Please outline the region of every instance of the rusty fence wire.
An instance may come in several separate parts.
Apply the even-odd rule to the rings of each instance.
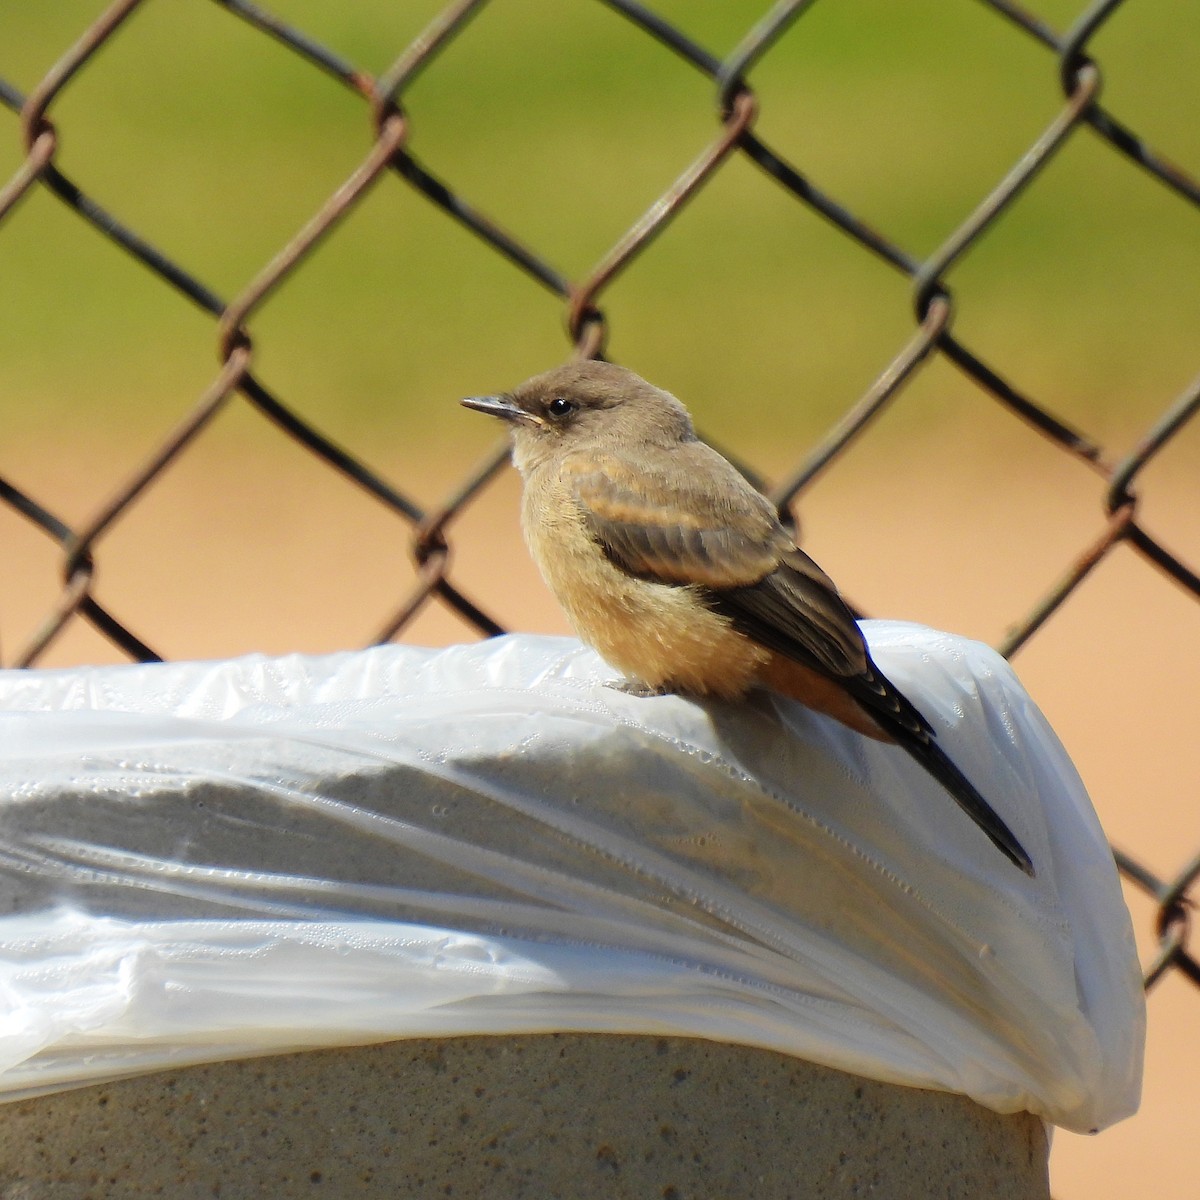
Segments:
[[[379,619],[375,642],[395,638],[430,602],[448,605],[483,636],[503,632],[484,598],[465,594],[450,572],[449,525],[466,507],[478,502],[506,460],[506,445],[498,448],[440,504],[429,509],[304,419],[258,377],[250,320],[384,175],[394,174],[528,281],[560,299],[573,352],[580,357],[603,356],[609,339],[604,294],[649,245],[683,219],[688,203],[731,159],[749,160],[800,205],[807,206],[909,281],[914,332],[870,389],[771,492],[784,513],[826,468],[864,436],[924,364],[939,356],[961,371],[1006,414],[1028,425],[1104,481],[1104,498],[1092,541],[1047,584],[1039,603],[1013,623],[1000,651],[1016,653],[1117,546],[1131,547],[1142,560],[1200,602],[1200,563],[1188,562],[1147,530],[1140,518],[1142,472],[1192,423],[1200,429],[1200,380],[1166,404],[1133,451],[1119,458],[1009,381],[1002,366],[985,360],[955,332],[955,297],[946,275],[1072,139],[1094,137],[1133,171],[1145,173],[1200,214],[1200,181],[1143,140],[1100,101],[1104,67],[1088,48],[1122,3],[1110,0],[1089,4],[1064,33],[1010,0],[974,0],[1014,32],[1039,44],[1062,93],[1061,108],[984,200],[928,258],[917,258],[856,215],[759,136],[754,68],[814,2],[782,0],[747,30],[732,53],[718,58],[653,9],[633,0],[577,0],[609,8],[709,81],[715,120],[713,138],[585,277],[570,279],[535,247],[505,232],[476,202],[412,153],[406,93],[489,0],[461,0],[448,4],[383,73],[374,78],[259,5],[243,0],[206,0],[356,95],[373,135],[361,162],[304,226],[236,296],[219,296],[57,168],[56,102],[135,11],[152,0],[117,0],[85,29],[27,95],[0,78],[0,102],[19,118],[22,162],[0,189],[0,238],[20,236],[14,214],[33,188],[47,189],[98,235],[109,239],[211,318],[220,364],[208,387],[139,469],[77,526],[57,517],[53,497],[34,497],[0,475],[0,501],[44,532],[61,549],[61,591],[32,637],[23,646],[4,646],[5,666],[35,666],[69,622],[86,621],[134,661],[159,658],[133,625],[101,604],[92,592],[100,540],[135,509],[148,486],[165,474],[222,410],[242,401],[379,502],[408,528],[418,569],[416,586]],[[1161,879],[1125,850],[1115,850],[1119,868],[1156,906],[1157,951],[1145,968],[1148,989],[1170,971],[1200,986],[1200,965],[1187,940],[1191,892],[1200,874],[1199,852],[1173,878]]]

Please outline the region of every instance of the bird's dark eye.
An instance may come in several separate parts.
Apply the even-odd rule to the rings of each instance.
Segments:
[[[575,406],[572,402],[562,397],[558,397],[551,400],[547,409],[550,415],[559,418],[564,417],[574,410]]]

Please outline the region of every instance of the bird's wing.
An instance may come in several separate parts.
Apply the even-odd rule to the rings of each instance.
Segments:
[[[868,660],[861,632],[830,579],[792,543],[769,502],[717,453],[699,441],[641,457],[636,465],[602,452],[578,451],[565,459],[561,473],[580,507],[587,528],[612,562],[631,575],[667,584],[695,586],[704,590],[704,598],[744,633],[776,652],[835,677],[855,676],[866,669]]]

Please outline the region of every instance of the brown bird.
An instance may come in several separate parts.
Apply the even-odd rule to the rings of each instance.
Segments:
[[[624,368],[601,362],[572,363],[534,377],[507,394],[466,398],[463,405],[505,420],[512,430],[515,463],[524,480],[523,527],[533,558],[582,639],[645,690],[738,698],[760,683],[875,739],[897,743],[931,773],[1001,851],[1027,874],[1034,875],[1031,859],[1001,818],[940,748],[931,725],[875,665],[853,615],[826,574],[792,542],[772,505],[726,459],[696,437],[689,414],[679,400]]]

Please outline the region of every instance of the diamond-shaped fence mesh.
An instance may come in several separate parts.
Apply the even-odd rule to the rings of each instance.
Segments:
[[[1035,46],[1061,99],[1044,126],[1023,137],[1008,169],[961,224],[940,230],[934,253],[916,254],[860,218],[851,199],[827,191],[764,132],[771,106],[756,91],[756,76],[785,42],[803,38],[807,12],[839,1],[782,0],[744,28],[732,51],[719,55],[684,32],[680,6],[617,0],[579,0],[561,10],[604,12],[700,81],[713,130],[706,144],[665,143],[658,166],[670,183],[589,270],[573,278],[555,263],[558,234],[517,237],[488,215],[487,189],[457,182],[463,153],[426,160],[419,133],[424,112],[409,107],[415,82],[435,77],[449,48],[467,40],[476,16],[506,0],[426,4],[432,18],[380,74],[371,75],[272,11],[243,0],[191,0],[229,22],[229,55],[243,52],[249,35],[328,84],[331,98],[358,105],[364,134],[361,158],[262,269],[227,294],[219,294],[129,216],[109,183],[104,202],[59,166],[73,129],[57,112],[142,10],[158,9],[156,0],[119,0],[50,50],[59,58],[24,91],[0,77],[0,102],[11,114],[6,131],[19,140],[16,168],[0,189],[0,251],[24,237],[23,200],[43,188],[98,239],[106,239],[150,272],[165,304],[191,304],[210,322],[219,365],[191,408],[168,409],[176,425],[119,487],[96,499],[86,518],[68,523],[54,494],[36,494],[19,483],[20,463],[0,461],[0,503],[32,524],[58,548],[61,584],[32,634],[0,648],[5,666],[37,666],[72,623],[86,622],[132,660],[160,657],[138,613],[109,607],[96,584],[107,535],[136,514],[148,490],[190,455],[205,429],[235,406],[249,406],[326,468],[350,481],[380,505],[410,542],[417,574],[376,618],[375,642],[402,637],[427,605],[445,605],[482,636],[503,632],[487,594],[474,594],[455,579],[452,524],[465,511],[486,503],[508,452],[502,443],[439,504],[423,504],[403,480],[391,479],[339,444],[267,382],[256,324],[285,284],[305,274],[334,228],[357,220],[368,195],[391,177],[440,219],[471,233],[479,271],[501,268],[529,293],[528,326],[563,321],[573,354],[619,358],[618,320],[607,311],[615,283],[636,275],[651,244],[665,247],[691,220],[692,202],[735,163],[762,173],[771,196],[802,207],[844,234],[849,244],[905,282],[911,329],[877,379],[815,446],[801,453],[770,492],[784,513],[804,498],[817,479],[870,441],[884,414],[906,399],[914,379],[939,359],[968,378],[981,404],[1043,436],[1059,457],[1079,464],[1102,496],[1090,537],[1058,565],[1029,611],[1014,613],[1000,651],[1013,656],[1040,633],[1065,600],[1087,589],[1096,569],[1121,548],[1193,601],[1200,601],[1200,563],[1155,535],[1144,520],[1147,467],[1200,426],[1200,382],[1156,401],[1158,410],[1130,450],[1113,450],[1017,383],[1022,367],[977,347],[957,315],[962,299],[950,277],[980,247],[995,224],[1039,191],[1041,174],[1082,139],[1108,158],[1105,170],[1140,173],[1186,211],[1200,233],[1200,181],[1145,140],[1107,104],[1104,53],[1097,49],[1119,10],[1137,10],[1137,0],[1093,3],[1059,28],[1008,0],[975,0],[973,6],[1014,45]],[[1170,878],[1161,878],[1124,845],[1115,851],[1122,875],[1154,901],[1156,950],[1144,967],[1148,989],[1170,974],[1200,986],[1200,964],[1188,944],[1188,921],[1200,852]],[[506,156],[489,150],[490,160],[519,175],[539,149],[537,128],[509,126],[492,136],[507,139]],[[577,194],[590,186],[620,190],[619,163],[589,180],[564,176],[558,201],[567,221]],[[265,205],[289,183],[255,179],[253,162],[245,165],[246,205]],[[585,141],[594,115],[564,96],[564,118]],[[538,60],[506,62],[500,70],[517,76],[545,68]],[[420,298],[422,283],[397,271],[396,287]],[[452,88],[426,101],[454,105]],[[589,70],[586,39],[574,69]],[[133,170],[153,175],[155,162],[142,159]],[[749,203],[746,221],[769,221]],[[640,81],[652,103],[654,78]],[[490,53],[482,35],[471,53]],[[1116,27],[1104,47],[1122,45]],[[392,36],[382,22],[376,40]]]

